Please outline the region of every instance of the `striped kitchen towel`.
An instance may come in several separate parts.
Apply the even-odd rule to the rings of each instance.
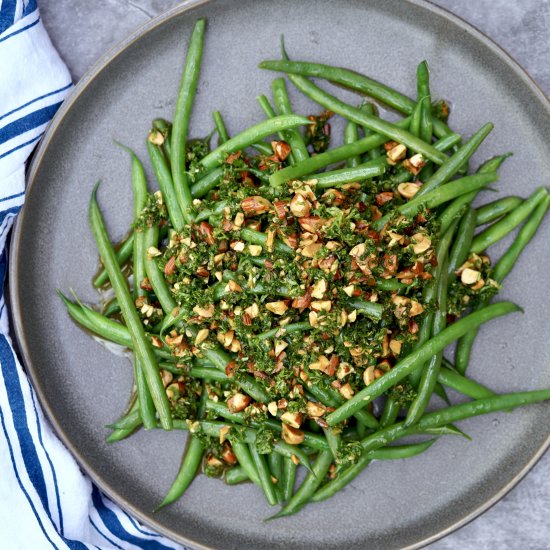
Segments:
[[[42,413],[34,392],[11,346],[5,301],[0,292],[0,548],[40,550],[46,548],[121,548],[172,549],[180,547],[145,528],[103,496],[81,472],[73,458],[56,437]],[[4,282],[7,266],[6,239],[14,218],[24,202],[25,184],[25,163],[63,100],[72,87],[69,72],[53,47],[42,24],[36,0],[0,0],[0,282]]]

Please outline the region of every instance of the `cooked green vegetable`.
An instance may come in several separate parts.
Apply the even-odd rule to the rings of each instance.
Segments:
[[[286,72],[291,83],[323,109],[305,116],[293,112],[283,77],[272,82],[273,107],[265,95],[257,99],[267,118],[230,137],[219,111],[212,114],[219,145],[210,151],[211,137],[189,140],[188,129],[200,68],[206,22],[199,20],[191,38],[172,123],[156,118],[146,144],[159,191],[148,194],[144,168],[131,150],[134,203],[133,231],[116,252],[108,237],[93,188],[89,219],[105,269],[93,283],[104,288],[109,280],[116,296],[99,312],[58,292],[71,318],[101,339],[123,346],[133,353],[135,387],[129,409],[111,425],[107,442],[120,441],[141,427],[188,430],[188,442],[179,471],[159,508],[181,498],[199,471],[233,484],[251,480],[270,505],[283,505],[273,518],[294,514],[309,502],[324,501],[349,483],[375,460],[402,459],[428,452],[435,440],[425,436],[459,435],[468,438],[454,423],[473,416],[550,399],[550,390],[500,395],[464,375],[475,335],[483,323],[521,309],[511,302],[489,303],[548,212],[550,197],[543,187],[526,199],[505,197],[484,206],[470,206],[479,193],[499,178],[497,172],[509,154],[490,159],[473,174],[468,174],[468,161],[493,129],[488,122],[466,141],[447,126],[446,102],[432,103],[428,65],[424,60],[417,66],[415,100],[369,78],[344,69],[287,60],[263,62],[261,67]],[[313,84],[307,77],[319,77],[367,95],[407,115],[393,122],[385,121],[371,102],[352,107]],[[484,250],[523,223],[516,239],[494,266]],[[336,114],[346,118],[344,145],[330,148],[331,124]],[[472,402],[451,405],[445,387],[472,398]],[[443,357],[446,347],[457,339],[456,368]],[[447,401],[448,407],[431,412],[433,394]],[[406,445],[388,445],[406,435],[425,439]],[[303,482],[295,488],[299,467],[308,471]]]

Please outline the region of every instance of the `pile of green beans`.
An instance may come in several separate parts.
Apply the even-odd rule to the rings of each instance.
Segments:
[[[307,503],[325,500],[351,482],[373,461],[405,459],[425,453],[443,434],[465,435],[453,424],[464,419],[550,399],[550,389],[499,395],[466,375],[471,349],[481,324],[521,309],[506,301],[491,304],[492,294],[482,297],[455,319],[449,313],[451,296],[458,285],[472,285],[463,274],[480,275],[478,264],[487,265],[486,249],[518,228],[514,242],[488,272],[495,288],[501,285],[543,220],[550,205],[549,192],[541,186],[527,198],[504,197],[478,207],[473,200],[500,177],[496,174],[509,153],[490,159],[473,174],[466,173],[472,156],[494,128],[489,122],[464,141],[433,109],[428,66],[424,60],[417,66],[417,98],[408,97],[375,80],[346,69],[289,59],[283,47],[282,60],[262,61],[261,68],[284,73],[292,85],[318,105],[346,119],[343,145],[312,155],[303,128],[312,126],[312,119],[293,113],[284,76],[273,80],[273,103],[264,95],[257,99],[267,118],[231,137],[219,111],[212,114],[219,144],[198,161],[198,178],[189,172],[189,127],[200,70],[206,23],[200,19],[191,36],[172,122],[156,118],[146,146],[168,219],[145,227],[139,223],[147,203],[148,189],[144,166],[132,151],[124,147],[130,155],[134,201],[134,224],[128,237],[116,248],[109,238],[97,197],[99,183],[93,188],[88,217],[104,268],[92,282],[96,288],[112,287],[115,297],[101,312],[57,291],[70,316],[87,331],[132,351],[135,383],[130,406],[109,428],[108,443],[122,440],[138,429],[186,430],[190,433],[178,474],[158,508],[171,504],[183,495],[200,471],[212,467],[209,446],[215,440],[222,453],[216,463],[230,485],[250,480],[264,495],[268,505],[283,505],[273,518],[294,514]],[[391,220],[430,216],[437,228],[433,268],[428,283],[379,277],[369,283],[371,292],[389,292],[395,297],[415,296],[424,306],[414,342],[396,353],[397,361],[352,396],[340,393],[338,384],[314,384],[304,377],[299,383],[308,402],[328,409],[320,422],[313,414],[300,429],[300,444],[285,439],[280,410],[259,420],[247,409],[234,410],[218,397],[238,391],[265,411],[271,399],[269,390],[250,373],[232,377],[230,367],[237,353],[212,344],[203,346],[183,365],[166,338],[169,331],[197,338],[198,327],[184,322],[188,312],[177,300],[152,251],[163,248],[165,239],[175,239],[184,229],[209,220],[214,226],[231,203],[222,199],[207,210],[196,210],[201,198],[214,198],[223,185],[227,157],[252,149],[266,156],[276,152],[264,139],[275,134],[289,149],[288,157],[270,173],[254,167],[240,169],[254,175],[259,187],[280,189],[299,181],[307,182],[318,195],[358,184],[364,194],[383,192],[398,197],[399,184],[416,185],[416,192],[379,217],[363,219],[370,231],[384,232]],[[405,117],[391,123],[379,117],[373,102],[351,106],[314,84],[309,77],[336,83],[402,113]],[[196,408],[185,420],[174,416],[168,397],[167,377],[180,383],[196,383]],[[345,305],[360,314],[357,323],[385,322],[383,305],[351,294]],[[309,318],[257,333],[254,337],[261,343],[315,330]],[[390,160],[389,151],[398,144],[423,161],[417,172]],[[242,227],[240,237],[249,245],[267,248],[268,236],[254,227]],[[152,325],[139,317],[140,304],[149,299],[158,303],[161,319]],[[222,273],[215,289],[216,300],[227,298],[227,287],[245,267]],[[291,264],[297,251],[278,238],[271,246]],[[446,387],[471,399],[456,406],[448,402]],[[426,413],[434,395],[444,397],[449,406]],[[266,428],[277,434],[266,453],[260,442]],[[261,304],[267,291],[259,282],[250,290]],[[277,290],[279,297],[292,297],[292,289],[282,280]],[[454,364],[444,357],[446,347],[457,341]],[[401,401],[397,392],[407,385],[414,392],[408,401]],[[295,488],[297,467],[308,470],[304,481]],[[405,445],[391,444],[411,434],[421,439]],[[264,269],[270,258],[253,257],[251,264]]]

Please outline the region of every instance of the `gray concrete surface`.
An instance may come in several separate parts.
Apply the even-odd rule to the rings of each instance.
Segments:
[[[40,6],[44,22],[54,43],[69,66],[75,81],[106,51],[147,20],[179,3],[173,0],[100,0],[93,2],[82,0],[40,0]],[[489,511],[465,527],[429,547],[434,550],[476,549],[499,550],[503,549],[542,550],[550,548],[550,455],[547,454],[517,487]],[[550,0],[436,0],[435,3],[460,16],[490,36],[522,64],[548,95],[550,92]]]

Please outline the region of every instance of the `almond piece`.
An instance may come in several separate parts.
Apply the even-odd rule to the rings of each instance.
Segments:
[[[275,301],[277,302],[272,302],[266,303],[266,309],[276,315],[283,315],[288,309],[288,307],[285,301]]]
[[[298,445],[303,442],[305,437],[303,432],[300,430],[283,423],[282,426],[282,437],[285,442],[292,445]]]
[[[299,218],[304,217],[309,215],[311,208],[311,204],[305,197],[300,194],[295,194],[290,203],[289,207],[291,212],[295,217]]]
[[[295,428],[299,428],[303,420],[303,415],[300,413],[296,413],[286,412],[281,415],[281,421],[286,424]]]
[[[230,412],[234,413],[239,412],[243,410],[250,404],[251,400],[250,396],[239,393],[235,393],[227,402],[227,405]]]
[[[266,199],[260,196],[251,196],[242,200],[240,206],[244,213],[246,217],[251,217],[265,213],[269,212],[271,208],[271,203]]]

